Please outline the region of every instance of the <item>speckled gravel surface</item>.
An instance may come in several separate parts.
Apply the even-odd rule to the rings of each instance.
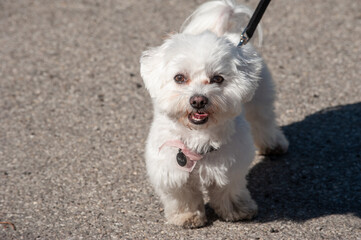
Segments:
[[[290,141],[289,153],[283,157],[264,158],[258,156],[248,174],[250,192],[259,205],[259,216],[252,221],[232,223],[223,222],[207,207],[209,224],[202,229],[186,230],[166,224],[161,204],[147,180],[143,158],[145,141],[152,118],[151,102],[140,77],[138,60],[142,51],[151,46],[159,45],[166,34],[179,29],[182,22],[202,1],[195,0],[183,1],[127,1],[117,0],[49,1],[1,0],[0,5],[0,220],[15,223],[16,229],[0,227],[0,239],[361,239],[361,6],[361,2],[352,0],[304,1],[277,0],[272,2],[264,17],[264,43],[261,51],[273,74],[277,85],[278,99],[276,105],[278,120]],[[242,2],[255,8],[257,0]]]

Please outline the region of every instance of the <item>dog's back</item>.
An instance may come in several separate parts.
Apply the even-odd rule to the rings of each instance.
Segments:
[[[247,7],[242,5],[235,5],[233,1],[227,0],[222,1],[215,1],[207,2],[203,4],[194,11],[192,15],[188,17],[181,27],[181,32],[188,34],[198,34],[203,32],[207,30],[211,31],[220,36],[224,35],[226,33],[233,33],[240,34],[243,28],[247,24],[242,17],[246,16],[251,17],[253,11]],[[258,28],[258,32],[260,40],[261,40],[262,31],[260,25]]]

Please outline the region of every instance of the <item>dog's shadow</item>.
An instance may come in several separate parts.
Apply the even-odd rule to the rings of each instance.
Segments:
[[[285,220],[302,221],[327,215],[336,214],[352,214],[361,218],[361,102],[353,104],[324,109],[309,116],[302,120],[282,128],[290,143],[289,151],[286,155],[279,157],[267,157],[251,168],[248,178],[248,187],[259,208],[259,212],[255,221],[262,222],[277,220]],[[208,215],[211,221],[217,220],[211,209],[207,208]]]
[[[272,158],[267,158],[252,168],[248,176],[249,189],[259,208],[259,214],[257,220],[263,222],[282,219],[301,221],[332,214],[352,214],[361,218],[361,102],[353,104],[324,109],[309,116],[303,120],[283,127],[283,131],[289,140],[290,144],[288,153],[282,157]]]

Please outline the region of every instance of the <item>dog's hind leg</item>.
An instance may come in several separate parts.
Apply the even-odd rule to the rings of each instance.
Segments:
[[[282,154],[286,152],[289,144],[285,136],[277,125],[274,110],[274,105],[275,93],[271,75],[265,64],[264,65],[261,74],[261,78],[258,89],[257,89],[253,98],[250,102],[245,103],[245,117],[250,124],[253,137],[255,144],[258,149],[260,154],[267,155],[278,154]]]

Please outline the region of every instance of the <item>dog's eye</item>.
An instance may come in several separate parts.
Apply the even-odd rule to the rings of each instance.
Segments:
[[[186,82],[186,77],[182,74],[177,74],[174,78],[175,82],[179,84],[181,84],[185,82]]]
[[[210,83],[221,83],[225,80],[224,79],[223,77],[219,75],[217,75],[213,76],[210,80]]]

